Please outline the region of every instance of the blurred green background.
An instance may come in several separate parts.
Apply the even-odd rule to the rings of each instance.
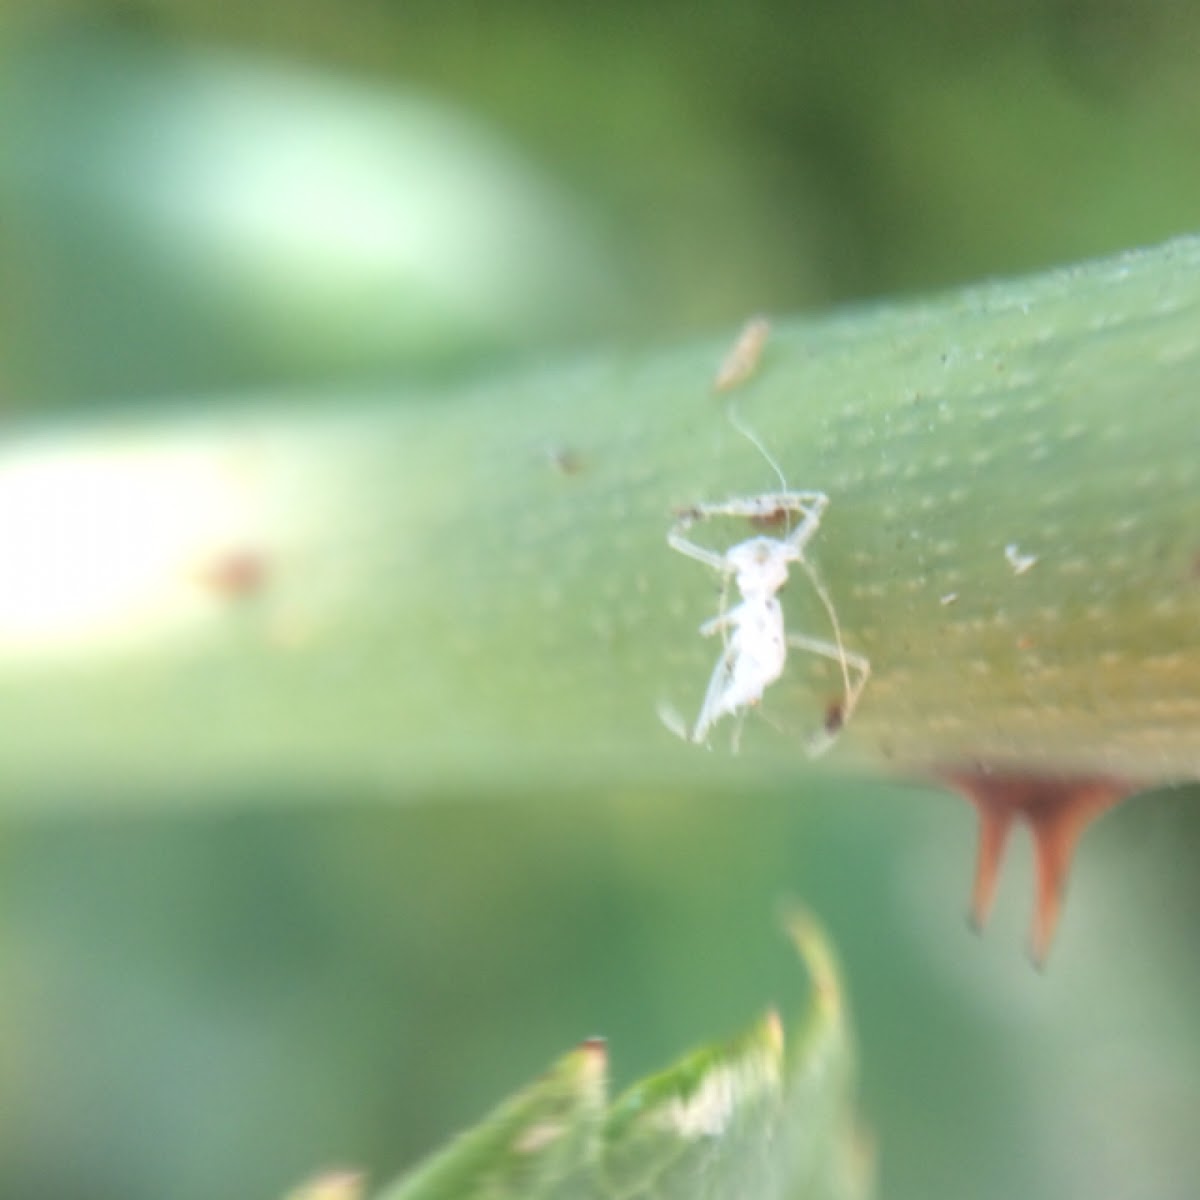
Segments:
[[[939,287],[1148,243],[1200,226],[1200,6],[1127,0],[952,3],[465,3],[129,1],[10,7],[0,90],[0,400],[11,431],[40,415],[134,406],[181,408],[269,390],[308,405],[353,384],[441,384],[598,345],[646,345],[735,328],[750,311],[791,312]],[[44,1200],[274,1197],[321,1166],[350,1163],[382,1179],[428,1151],[585,1035],[609,1037],[618,1085],[661,1065],[695,1042],[740,1027],[770,999],[796,1002],[802,987],[773,915],[780,896],[798,895],[826,920],[844,957],[861,1042],[863,1110],[879,1142],[882,1193],[890,1197],[1187,1197],[1200,1187],[1196,848],[1200,825],[1185,790],[1119,808],[1088,837],[1050,970],[1039,976],[1021,954],[1031,876],[1025,845],[1016,846],[996,922],[982,943],[964,928],[974,817],[958,799],[889,785],[825,784],[740,796],[563,792],[553,796],[431,795],[425,805],[390,805],[350,783],[320,806],[247,786],[214,816],[95,815],[4,821],[0,866],[0,1196]]]

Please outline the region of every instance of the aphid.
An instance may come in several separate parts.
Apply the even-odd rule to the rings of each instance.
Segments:
[[[720,632],[726,642],[715,666],[697,719],[686,735],[692,742],[704,743],[713,727],[724,715],[739,715],[761,701],[764,691],[782,675],[790,645],[839,663],[845,691],[839,721],[827,722],[811,748],[814,754],[826,750],[853,712],[871,671],[868,659],[845,649],[837,617],[828,593],[804,553],[830,500],[823,492],[782,492],[695,505],[681,513],[667,536],[670,547],[718,571],[727,587],[731,579],[742,598],[736,606],[726,610],[724,588],[719,614],[699,627],[703,637]],[[835,640],[831,642],[801,634],[787,634],[778,594],[787,582],[792,562],[802,567],[830,618]],[[760,521],[782,510],[799,518],[797,525],[783,539],[759,534],[719,552],[695,542],[685,536],[698,521],[714,518],[741,518]]]

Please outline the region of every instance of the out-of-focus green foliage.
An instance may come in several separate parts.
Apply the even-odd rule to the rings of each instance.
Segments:
[[[0,173],[19,185],[6,208],[9,402],[181,393],[318,378],[424,374],[479,366],[484,356],[611,336],[644,338],[730,325],[750,311],[783,311],[1021,271],[1156,242],[1200,224],[1200,77],[1193,68],[1200,12],[1183,4],[947,2],[729,5],[716,0],[597,4],[518,0],[495,9],[474,5],[271,0],[251,6],[196,0],[60,0],[17,7],[4,81],[6,162]]]
[[[548,1200],[593,1194],[592,1167],[605,1104],[605,1050],[599,1042],[586,1043],[559,1060],[533,1084],[484,1119],[478,1127],[457,1137],[450,1146],[405,1178],[380,1192],[380,1200],[474,1200],[478,1198]]]
[[[336,1170],[321,1173],[288,1194],[286,1200],[360,1200],[363,1195],[363,1180],[360,1174],[345,1170]]]
[[[598,1042],[587,1043],[558,1061],[545,1075],[427,1163],[379,1194],[378,1200],[703,1200],[850,1200],[867,1195],[868,1158],[849,1108],[850,1047],[841,986],[827,943],[810,919],[798,913],[789,919],[791,933],[809,968],[812,992],[807,1019],[789,1034],[773,1011],[737,1039],[696,1051],[671,1069],[635,1085],[607,1108],[605,1050]]]
[[[432,376],[583,331],[616,300],[615,283],[601,236],[567,194],[482,123],[418,92],[388,89],[231,54],[126,37],[79,36],[36,42],[13,63],[6,83],[11,103],[0,118],[9,148],[0,183],[8,195],[16,261],[30,280],[30,310],[13,313],[34,341],[14,348],[29,393],[85,400],[178,394],[234,384],[379,377],[387,371]]]

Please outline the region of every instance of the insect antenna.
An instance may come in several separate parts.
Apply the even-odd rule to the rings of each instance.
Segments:
[[[835,607],[826,587],[812,564],[802,557],[799,561],[829,618],[834,637],[834,643],[837,649],[840,669],[843,681],[845,702],[838,724],[839,729],[850,719],[857,702],[857,691],[852,689],[850,681],[847,654],[844,646],[840,624]]]
[[[786,492],[790,490],[787,480],[778,462],[768,450],[758,434],[748,425],[742,419],[737,407],[736,396],[729,400],[727,408],[727,417],[732,427],[756,448],[775,474],[781,486],[781,491]]]

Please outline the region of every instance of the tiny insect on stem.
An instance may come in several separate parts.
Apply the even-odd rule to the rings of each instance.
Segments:
[[[845,695],[827,708],[821,732],[811,745],[813,754],[822,752],[831,745],[853,712],[871,671],[868,659],[845,648],[837,615],[827,590],[805,555],[805,548],[818,529],[829,499],[822,491],[791,491],[782,470],[756,433],[741,421],[731,404],[727,415],[734,428],[758,450],[781,482],[779,492],[736,498],[720,503],[702,503],[678,509],[667,539],[673,549],[717,571],[723,582],[718,614],[700,626],[701,636],[722,635],[723,648],[712,673],[699,714],[690,731],[680,727],[672,715],[667,726],[693,742],[704,743],[713,727],[727,714],[739,717],[734,736],[735,751],[745,710],[760,703],[766,689],[782,676],[789,646],[835,661],[840,667]],[[834,641],[787,633],[778,594],[788,581],[792,563],[803,569],[830,619]],[[770,330],[765,318],[750,320],[717,373],[714,390],[725,391],[746,380],[755,370]],[[798,523],[781,538],[761,533],[720,551],[695,542],[686,536],[697,523],[714,518],[741,518],[762,531],[788,525],[794,516]],[[728,587],[731,581],[738,588],[740,603],[727,609]]]
[[[814,754],[829,747],[855,708],[870,672],[869,661],[844,647],[837,619],[827,592],[803,551],[815,534],[829,499],[821,492],[783,492],[696,505],[681,511],[668,535],[668,545],[720,573],[724,585],[719,613],[700,627],[703,637],[721,633],[725,644],[712,673],[702,706],[688,737],[693,742],[705,742],[711,730],[725,715],[738,715],[761,702],[764,691],[782,675],[789,645],[835,661],[841,667],[845,692],[835,721],[826,715],[822,735],[813,745]],[[834,642],[787,632],[778,594],[788,581],[790,565],[795,563],[805,572],[829,614],[835,636]],[[691,540],[686,535],[697,522],[715,518],[761,518],[780,512],[799,518],[794,529],[783,539],[758,534],[721,552]],[[742,598],[734,608],[726,608],[726,589],[732,580]]]

